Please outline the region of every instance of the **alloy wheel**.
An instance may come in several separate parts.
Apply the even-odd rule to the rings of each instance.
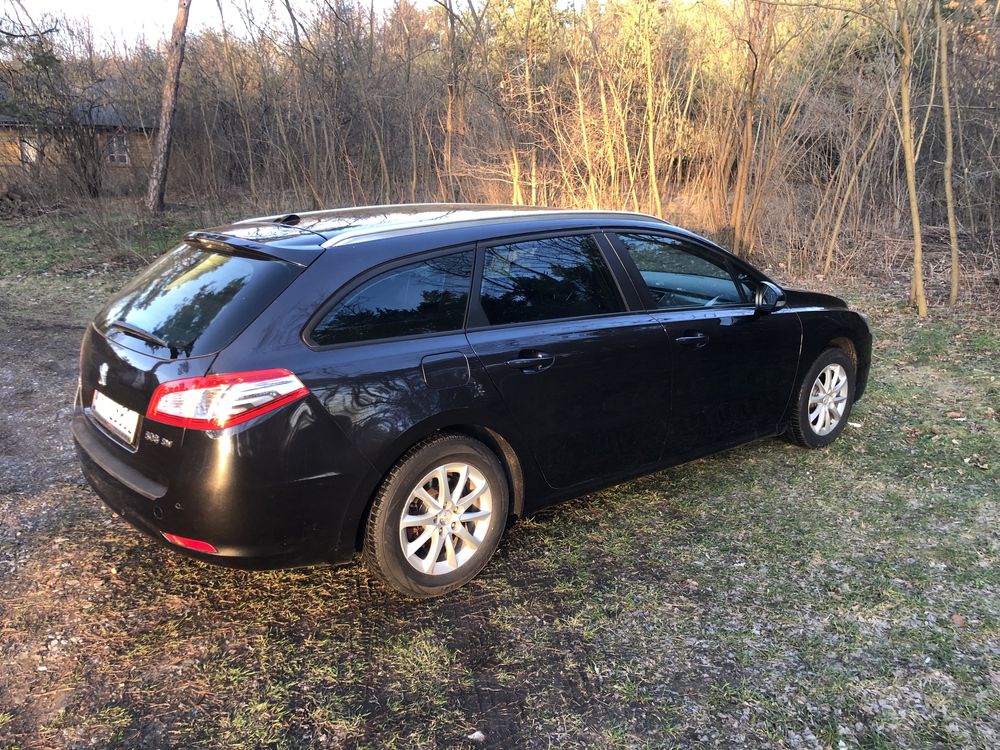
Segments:
[[[428,472],[411,491],[400,518],[400,544],[404,557],[413,568],[427,575],[441,575],[454,572],[473,558],[489,532],[492,522],[493,503],[489,485],[484,476],[475,466],[460,461],[441,465]]]
[[[834,363],[822,368],[811,388],[808,405],[808,417],[811,428],[816,435],[824,436],[836,429],[844,414],[848,398],[849,382],[847,372],[841,364]]]

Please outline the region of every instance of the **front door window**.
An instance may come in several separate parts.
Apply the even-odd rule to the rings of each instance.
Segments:
[[[652,235],[620,233],[618,237],[637,268],[658,309],[706,308],[744,303],[747,299],[745,289],[741,289],[722,260],[699,253],[696,246],[678,239]]]

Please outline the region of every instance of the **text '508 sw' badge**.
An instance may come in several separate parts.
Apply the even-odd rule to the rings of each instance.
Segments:
[[[148,430],[144,432],[144,439],[149,442],[160,445],[166,448],[171,448],[173,444],[172,440],[163,437]]]

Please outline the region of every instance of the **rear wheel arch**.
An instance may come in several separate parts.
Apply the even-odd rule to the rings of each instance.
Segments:
[[[463,433],[450,430],[434,432],[412,446],[387,473],[376,492],[365,522],[361,554],[367,568],[391,588],[408,596],[420,598],[441,595],[462,585],[475,577],[491,558],[504,531],[509,514],[510,492],[501,459],[485,442]]]
[[[366,529],[374,501],[385,480],[397,464],[419,445],[434,438],[449,435],[460,435],[477,440],[482,443],[495,455],[506,475],[510,500],[508,512],[508,521],[523,514],[524,498],[524,474],[521,462],[510,442],[498,430],[474,423],[454,423],[419,432],[412,431],[404,440],[400,441],[391,453],[392,456],[369,495],[357,529],[355,548],[359,550],[363,547]]]
[[[524,496],[524,475],[520,460],[511,444],[503,435],[491,428],[475,424],[459,424],[442,428],[439,432],[462,434],[482,442],[497,456],[507,476],[511,502],[509,508],[509,514],[511,518],[520,516],[523,512]]]

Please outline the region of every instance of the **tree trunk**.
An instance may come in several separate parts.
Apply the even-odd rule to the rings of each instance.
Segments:
[[[243,132],[247,159],[246,172],[252,201],[256,203],[257,196],[254,160],[255,160],[253,136],[244,101],[243,92],[244,83],[238,74],[229,35],[224,16],[222,0],[217,0],[217,6],[219,10],[224,53],[231,77],[234,95]]]
[[[663,209],[656,163],[656,86],[654,74],[652,47],[654,43],[651,30],[644,27],[644,61],[646,76],[646,130],[650,211],[655,215],[660,215]]]
[[[456,137],[458,113],[458,81],[459,75],[456,42],[455,12],[451,0],[447,0],[443,5],[446,15],[449,64],[446,92],[447,97],[444,146],[443,158],[447,188],[447,201],[454,202],[458,200],[458,191],[456,175],[453,163],[456,147],[455,141]]]
[[[747,26],[747,83],[742,115],[742,128],[731,214],[732,240],[732,252],[738,256],[747,255],[752,248],[751,226],[745,215],[745,207],[751,186],[752,166],[754,155],[754,115],[756,110],[758,90],[766,73],[765,68],[770,62],[771,47],[774,25],[774,8],[769,6],[760,7],[747,0],[745,6]]]
[[[945,157],[943,173],[950,243],[951,256],[949,304],[954,305],[958,302],[960,268],[959,263],[959,252],[953,186],[952,181],[954,157],[954,147],[950,106],[948,46],[948,30],[941,13],[940,3],[934,2],[935,19],[939,36],[941,93],[943,114],[945,149]]]
[[[902,46],[900,62],[900,125],[914,246],[910,304],[916,307],[919,317],[926,318],[928,313],[923,281],[922,254],[922,233],[916,181],[916,155],[910,98],[913,57],[913,46],[907,10],[904,6],[903,0],[896,0],[896,5],[900,18],[900,41]]]
[[[178,0],[178,7],[173,29],[167,61],[167,67],[162,94],[162,100],[158,134],[148,188],[146,204],[149,211],[160,212],[163,208],[172,137],[174,112],[176,107],[176,96],[179,84],[180,71],[183,60],[187,25],[191,0]]]

